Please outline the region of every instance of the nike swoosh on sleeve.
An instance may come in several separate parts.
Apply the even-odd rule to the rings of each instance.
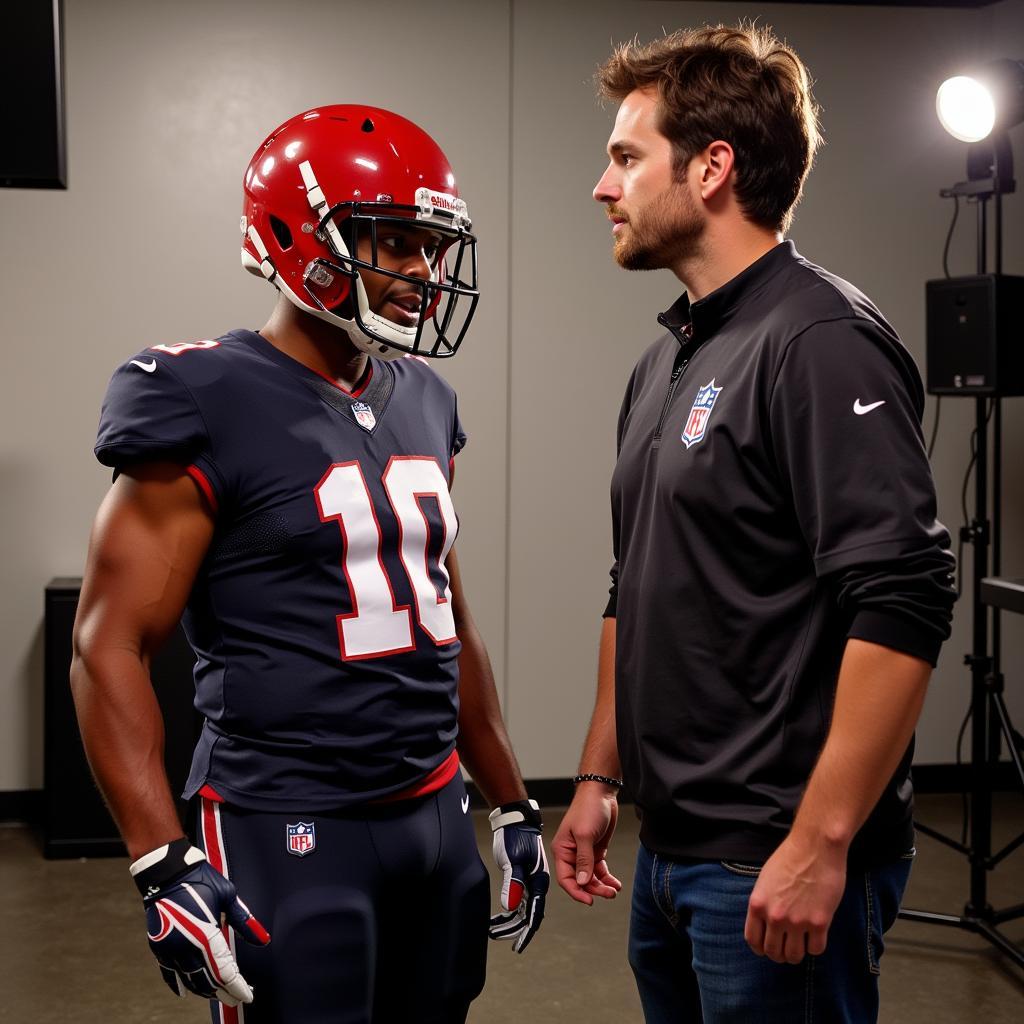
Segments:
[[[148,363],[133,359],[129,363],[138,367],[147,373],[151,373],[155,371],[157,364],[155,360],[152,360]]]
[[[853,410],[856,415],[864,415],[885,404],[885,400],[881,400],[865,405],[861,404],[859,397],[853,404]]]

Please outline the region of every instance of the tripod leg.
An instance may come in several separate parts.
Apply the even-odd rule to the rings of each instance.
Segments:
[[[987,922],[982,921],[977,923],[975,930],[982,935],[1011,959],[1020,967],[1024,968],[1024,953],[999,931]]]
[[[1007,745],[1022,787],[1024,787],[1024,764],[1022,760],[1020,746],[1017,741],[1018,735],[1011,722],[1008,710],[1000,693],[991,694],[992,702],[998,715],[1003,732],[1007,740]]]

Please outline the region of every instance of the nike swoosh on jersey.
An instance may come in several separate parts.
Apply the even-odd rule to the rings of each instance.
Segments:
[[[877,408],[885,404],[885,400],[881,400],[865,405],[862,404],[859,398],[854,401],[853,410],[857,415],[864,415]]]
[[[469,805],[470,803],[470,799],[468,795],[464,795],[462,799],[462,809],[464,814],[468,812]]]
[[[157,364],[155,359],[147,363],[134,359],[129,362],[138,367],[147,373],[151,373],[155,371]]]

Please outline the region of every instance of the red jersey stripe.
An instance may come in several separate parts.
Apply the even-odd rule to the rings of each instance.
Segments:
[[[424,796],[437,791],[444,787],[455,775],[459,769],[460,763],[457,752],[453,750],[451,754],[439,765],[426,776],[414,784],[388,796],[371,802],[375,804],[389,803]]]
[[[218,503],[215,494],[208,478],[201,469],[194,465],[187,466],[187,473],[195,481],[214,512],[216,513],[218,509]]]

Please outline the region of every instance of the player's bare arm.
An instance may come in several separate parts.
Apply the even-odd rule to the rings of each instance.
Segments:
[[[456,553],[453,547],[445,561],[449,576],[456,631],[462,646],[459,658],[459,697],[460,701],[458,751],[460,759],[467,767],[482,795],[491,807],[528,798],[502,717],[491,666],[484,642],[476,626],[465,598]]]
[[[817,955],[825,950],[828,928],[844,889],[849,845],[880,797],[910,741],[923,704],[932,666],[910,655],[856,638],[847,643],[840,671],[831,728],[789,834],[763,868],[750,900],[744,935],[754,951],[777,962],[798,963],[806,954]]]
[[[149,677],[149,663],[178,622],[213,532],[213,520],[195,483],[182,466],[153,463],[122,472],[109,491],[94,524],[74,632],[71,682],[86,753],[93,771],[133,859],[184,835],[165,772],[163,721]]]
[[[462,645],[459,661],[459,756],[492,809],[489,818],[493,833],[492,852],[502,875],[500,901],[503,912],[491,918],[489,933],[492,939],[512,940],[514,952],[523,953],[542,923],[550,878],[543,842],[540,809],[535,801],[529,800],[503,720],[487,651],[465,600],[457,558],[453,549],[446,560],[456,629]]]
[[[572,804],[563,819],[552,845],[558,884],[574,899],[590,906],[595,895],[611,900],[621,888],[621,881],[609,871],[606,859],[608,848],[616,826],[618,810],[617,788],[600,781],[585,781],[578,784]],[[580,774],[595,774],[618,779],[621,772],[617,750],[615,730],[615,688],[614,684],[616,623],[614,616],[603,619],[600,643],[597,694],[591,722],[580,763]]]
[[[164,767],[164,726],[148,673],[152,659],[178,622],[213,535],[213,517],[195,483],[181,465],[155,463],[129,468],[120,473],[100,509],[94,526],[74,632],[71,680],[84,746],[93,771],[133,860],[131,871],[146,906],[150,943],[165,982],[180,997],[188,991],[234,1006],[252,1001],[252,991],[240,973],[220,928],[221,913],[246,941],[266,945],[270,936],[238,898],[233,885],[207,864],[204,856],[185,839]],[[191,922],[186,939],[174,923],[184,916]],[[197,928],[204,940],[196,944]]]

